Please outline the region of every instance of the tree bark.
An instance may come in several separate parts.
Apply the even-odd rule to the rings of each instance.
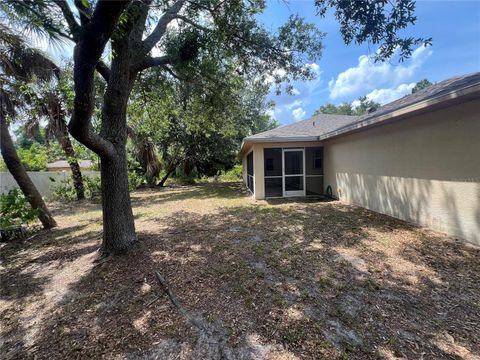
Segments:
[[[16,152],[13,142],[9,133],[9,129],[4,116],[0,113],[0,141],[1,153],[7,167],[10,172],[15,179],[21,190],[28,200],[33,209],[37,209],[39,213],[38,217],[45,229],[50,229],[57,226],[56,222],[50,213],[40,194],[31,180],[28,175]]]
[[[175,170],[178,165],[178,163],[172,163],[174,162],[170,163],[166,173],[162,178],[158,184],[157,186],[162,187],[164,186],[164,184],[166,181]]]
[[[78,200],[85,199],[83,179],[79,164],[75,156],[75,153],[69,137],[68,132],[64,134],[58,134],[57,138],[64,152],[72,172],[72,179]]]
[[[75,152],[72,145],[68,132],[64,116],[62,111],[52,111],[50,114],[53,118],[59,125],[55,132],[55,136],[57,140],[61,146],[64,153],[71,169],[72,175],[72,179],[78,200],[85,199],[83,179],[79,164],[75,156]]]
[[[128,176],[125,146],[117,147],[118,151],[116,156],[112,158],[101,158],[101,178],[102,198],[103,220],[103,241],[101,250],[105,255],[116,254],[123,252],[133,245],[137,241],[128,185]]]
[[[103,219],[103,235],[102,252],[106,255],[122,253],[134,244],[137,240],[128,184],[128,174],[126,148],[127,136],[127,120],[126,116],[128,99],[134,82],[129,71],[130,59],[127,47],[120,46],[113,42],[112,48],[116,49],[117,55],[112,62],[110,78],[106,89],[102,111],[102,122],[100,136],[114,146],[114,152],[101,156],[101,176]]]

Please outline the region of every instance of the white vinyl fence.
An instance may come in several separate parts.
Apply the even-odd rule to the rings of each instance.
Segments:
[[[44,171],[42,172],[28,172],[28,174],[40,193],[45,198],[50,198],[54,191],[55,187],[59,186],[63,181],[71,177],[71,171],[48,172]],[[18,186],[12,175],[8,172],[0,172],[0,194],[8,193],[10,189],[18,188]],[[82,176],[86,176],[91,177],[100,176],[100,171],[82,171]]]

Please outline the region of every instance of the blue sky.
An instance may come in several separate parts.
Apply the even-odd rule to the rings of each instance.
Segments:
[[[345,101],[353,101],[363,94],[381,103],[387,103],[407,94],[418,80],[426,78],[433,82],[441,81],[452,76],[473,72],[480,71],[480,1],[417,1],[417,24],[405,30],[404,34],[419,37],[433,37],[433,44],[430,48],[417,48],[411,58],[402,63],[394,61],[383,63],[374,63],[365,56],[377,50],[364,44],[359,46],[353,45],[346,46],[341,39],[338,26],[332,13],[325,18],[316,17],[313,0],[298,0],[290,1],[287,6],[282,0],[269,0],[267,10],[260,18],[267,28],[274,30],[287,20],[290,14],[295,13],[316,24],[319,29],[327,33],[324,43],[323,57],[313,66],[317,71],[317,79],[309,82],[293,82],[297,95],[283,94],[277,97],[272,90],[268,97],[277,104],[272,114],[282,125],[305,119],[311,116],[314,111],[323,104],[330,103],[338,104]]]

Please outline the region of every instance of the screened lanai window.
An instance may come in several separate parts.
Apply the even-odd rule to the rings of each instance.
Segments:
[[[282,148],[271,148],[269,149],[264,149],[264,168],[265,190],[265,197],[269,198],[276,197],[283,197],[282,182]]]
[[[306,185],[306,195],[323,195],[323,147],[306,147],[305,150],[305,163],[306,177],[305,181]]]
[[[247,155],[247,186],[253,194],[254,192],[254,175],[253,156],[253,151]]]

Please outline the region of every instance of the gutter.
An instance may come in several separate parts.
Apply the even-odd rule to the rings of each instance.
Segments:
[[[319,140],[319,136],[310,136],[304,135],[306,136],[298,136],[280,137],[258,138],[253,138],[249,139],[248,137],[243,140],[241,144],[240,151],[241,154],[243,150],[243,149],[246,144],[261,143],[284,142],[296,142],[317,141]]]
[[[427,109],[435,106],[446,107],[458,100],[464,97],[471,99],[480,98],[480,84],[477,83],[473,85],[428,99],[410,105],[403,108],[392,111],[388,113],[370,118],[327,133],[323,135],[318,136],[318,140],[325,140],[342,135],[361,130],[386,122],[386,121],[423,112]]]
[[[380,125],[390,120],[395,120],[420,113],[424,112],[431,107],[436,107],[440,108],[447,107],[461,100],[471,100],[480,98],[480,82],[466,87],[451,91],[447,93],[409,105],[400,109],[394,110],[385,114],[371,117],[353,124],[348,125],[319,136],[303,136],[281,137],[259,138],[246,138],[241,142],[240,153],[242,153],[244,146],[248,143],[286,142],[315,141],[321,141],[359,131]]]

